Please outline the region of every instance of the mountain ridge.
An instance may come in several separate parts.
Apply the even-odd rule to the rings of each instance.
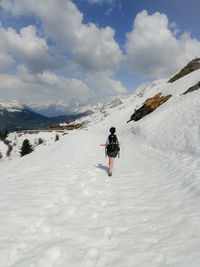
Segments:
[[[6,129],[9,131],[30,130],[36,130],[41,129],[54,124],[56,123],[60,123],[65,122],[72,119],[76,119],[77,118],[85,115],[84,113],[80,114],[65,115],[53,117],[50,118],[42,115],[33,111],[28,107],[24,105],[19,104],[16,100],[10,101],[6,101],[0,100],[0,129]]]

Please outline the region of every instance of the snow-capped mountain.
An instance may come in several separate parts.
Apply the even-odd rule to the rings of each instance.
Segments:
[[[0,244],[1,259],[0,266],[5,267],[23,267],[27,266],[40,267],[62,267],[66,266],[75,267],[162,267],[166,266],[175,267],[200,267],[200,209],[200,171],[200,92],[199,85],[200,70],[198,69],[183,76],[171,83],[166,80],[158,80],[147,84],[143,84],[128,97],[120,98],[120,104],[93,108],[93,113],[72,123],[82,123],[83,127],[73,131],[62,132],[58,141],[51,141],[35,146],[34,152],[22,158],[17,156],[10,160],[1,160],[0,165],[0,231],[1,235]],[[115,160],[112,178],[107,178],[108,160],[104,155],[104,149],[100,144],[104,144],[111,126],[115,126],[121,143],[120,158]],[[171,95],[167,100],[137,121],[130,121],[127,125],[127,120],[146,103],[151,104],[157,94],[161,97]],[[12,145],[19,138],[22,143],[23,136],[17,137],[13,132],[8,138]],[[26,138],[33,140],[40,135],[26,134]],[[52,132],[47,134],[50,141]]]
[[[9,112],[22,112],[24,108],[24,106],[20,104],[20,103],[15,100],[11,101],[4,101],[0,99],[0,112],[3,112],[5,110]]]
[[[83,116],[85,114],[72,114],[54,117],[49,118],[38,113],[32,111],[28,106],[22,105],[16,101],[6,101],[0,100],[0,129],[6,129],[9,131],[24,130],[39,129],[58,123],[63,122]]]
[[[32,110],[33,111],[40,114],[44,116],[50,117],[61,116],[68,114],[73,114],[73,108],[63,101],[60,101],[56,103],[49,103],[41,102],[43,103],[28,102],[28,105]]]

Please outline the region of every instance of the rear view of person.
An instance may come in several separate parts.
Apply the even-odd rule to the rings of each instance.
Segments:
[[[110,130],[110,134],[107,139],[105,144],[101,144],[101,146],[105,146],[106,148],[106,155],[108,155],[109,159],[109,166],[108,175],[111,176],[112,176],[112,171],[114,163],[114,161],[117,156],[119,152],[119,149],[120,143],[116,135],[115,134],[116,129],[113,127],[111,127]]]

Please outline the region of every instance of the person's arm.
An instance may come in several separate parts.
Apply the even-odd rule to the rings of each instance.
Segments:
[[[109,142],[108,138],[107,137],[106,142],[105,144],[99,144],[102,146],[107,146]]]
[[[109,144],[105,143],[107,144],[99,144],[102,146],[107,146]]]
[[[120,141],[117,137],[117,143],[119,147],[120,145]]]

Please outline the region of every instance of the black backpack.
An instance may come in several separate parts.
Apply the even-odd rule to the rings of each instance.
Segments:
[[[120,149],[118,144],[118,140],[116,135],[109,135],[108,140],[109,138],[109,143],[106,147],[106,148],[105,152],[106,156],[112,157],[116,157],[118,155],[119,158],[119,151]]]

